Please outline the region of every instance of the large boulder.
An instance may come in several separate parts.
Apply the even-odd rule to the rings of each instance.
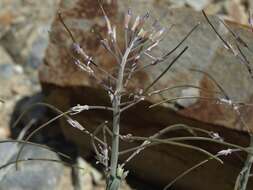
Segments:
[[[20,160],[24,160],[21,162],[19,162],[19,169],[17,170],[15,165],[15,161],[20,145],[17,143],[10,142],[6,143],[1,143],[0,146],[1,153],[0,158],[1,162],[0,179],[0,190],[32,190],[36,189],[41,190],[52,189],[56,189],[60,180],[63,169],[62,163],[57,163],[58,158],[57,154],[49,150],[38,147],[31,145],[26,145],[23,150]]]
[[[174,48],[185,35],[200,21],[199,27],[181,47],[165,62],[135,75],[128,90],[142,89],[150,84],[166,67],[169,63],[184,46],[189,46],[189,50],[184,54],[167,74],[154,86],[153,90],[180,85],[190,84],[199,86],[207,91],[189,88],[181,88],[158,95],[149,97],[143,102],[123,114],[121,121],[121,133],[126,134],[130,133],[139,136],[149,136],[166,126],[177,123],[181,123],[217,132],[227,141],[242,145],[248,145],[247,129],[243,125],[234,110],[229,106],[212,101],[205,101],[197,98],[193,100],[175,101],[169,104],[164,104],[149,110],[149,105],[165,98],[171,98],[181,96],[200,96],[217,97],[215,93],[218,89],[211,79],[202,73],[189,71],[193,68],[203,70],[213,76],[231,97],[235,101],[251,103],[253,91],[251,79],[247,70],[231,53],[225,50],[221,41],[210,28],[202,14],[193,11],[189,9],[168,9],[165,5],[167,1],[136,1],[132,4],[122,1],[111,0],[104,3],[104,10],[119,29],[123,26],[122,15],[130,5],[135,15],[151,10],[152,16],[160,19],[163,26],[169,27],[173,24],[175,25],[167,34],[160,47],[164,51]],[[56,16],[52,25],[51,38],[46,54],[44,63],[40,68],[39,75],[43,90],[47,97],[47,101],[63,111],[77,104],[100,105],[109,105],[108,95],[93,78],[76,67],[68,53],[68,49],[71,43],[71,39],[62,26]],[[179,174],[200,161],[206,158],[203,154],[191,150],[166,145],[159,145],[146,150],[127,165],[135,175],[152,183],[163,186]],[[97,37],[89,31],[94,27],[103,34],[106,30],[106,24],[101,11],[96,1],[86,0],[79,0],[75,1],[62,1],[59,6],[65,21],[82,47],[91,55],[100,66],[112,72],[116,62],[99,44]],[[223,165],[213,161],[194,171],[176,184],[177,189],[202,189],[206,183],[205,189],[219,189],[223,190],[232,189],[237,175],[240,171],[241,161],[235,156],[230,156]],[[92,150],[88,136],[84,136],[77,130],[68,126],[64,120],[60,125],[66,137],[78,145],[81,153],[85,155],[89,154]],[[111,121],[111,113],[103,111],[91,111],[77,115],[76,119],[86,126],[88,130],[93,131],[97,125],[105,120]],[[230,27],[249,43],[249,48],[253,49],[253,34],[237,24],[229,23]],[[252,132],[253,129],[251,115],[253,110],[249,106],[242,110],[244,119]],[[198,145],[214,153],[226,147],[214,144],[197,142]],[[211,18],[217,28],[226,39],[231,39],[231,34],[224,30],[224,26],[218,23],[217,19]],[[127,148],[136,145],[135,143],[122,143],[121,148]],[[248,50],[243,49],[247,57],[252,61],[252,56]],[[173,132],[172,136],[186,135],[182,132]],[[123,38],[118,37],[121,47]],[[96,76],[103,80],[102,74]]]

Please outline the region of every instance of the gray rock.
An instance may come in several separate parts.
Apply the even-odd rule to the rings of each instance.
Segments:
[[[40,29],[44,27],[38,27],[38,29],[36,30],[40,31],[39,34],[31,45],[30,53],[29,54],[27,58],[27,60],[25,66],[30,67],[33,69],[39,68],[38,67],[43,61],[43,60],[48,43],[48,31],[42,29]],[[46,27],[44,28],[49,28],[47,27]]]
[[[29,76],[25,73],[24,68],[20,65],[16,64],[3,47],[0,46],[0,88],[1,88],[0,93],[0,98],[6,102],[0,104],[0,139],[7,138],[10,134],[9,125],[14,108],[16,103],[24,96],[30,95],[36,92],[40,89],[37,78],[33,77],[34,74]],[[37,80],[31,80],[35,78]]]
[[[0,77],[7,79],[9,79],[13,77],[14,75],[18,75],[23,74],[23,69],[20,65],[8,64],[0,64]]]
[[[51,23],[53,16],[58,4],[58,0],[54,1],[46,0],[42,3],[38,1],[27,1],[17,0],[15,1],[7,1],[1,2],[0,7],[0,37],[1,45],[5,47],[16,62],[25,64],[26,63],[32,67],[37,67],[38,63],[39,65],[44,55],[44,50],[47,43],[48,30],[43,30],[40,28],[48,28]]]
[[[50,189],[51,190],[56,189],[60,177],[63,170],[63,166],[59,163],[47,161],[28,161],[24,162],[19,162],[19,168],[20,169],[16,170],[15,164],[10,165],[0,169],[0,190],[46,190]],[[46,159],[59,160],[56,154],[48,150],[37,147],[30,145],[26,145],[20,159]],[[1,165],[11,162],[15,161],[18,148],[17,143],[2,143],[0,146],[0,159]]]
[[[14,62],[11,57],[7,52],[1,45],[0,48],[0,57],[1,57],[0,61],[0,65],[3,64],[13,64]]]
[[[205,8],[209,3],[210,5],[210,1],[212,0],[170,0],[170,2],[172,2],[174,6],[182,7],[182,6],[187,4],[188,5],[195,9],[196,11],[200,11]]]

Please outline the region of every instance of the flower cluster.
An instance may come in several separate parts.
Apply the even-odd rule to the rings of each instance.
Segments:
[[[128,10],[126,14],[125,15],[124,27],[125,33],[125,41],[126,47],[128,47],[132,44],[132,49],[136,52],[138,52],[135,57],[131,58],[136,61],[136,60],[140,59],[141,56],[144,55],[150,58],[153,62],[157,62],[160,58],[158,58],[150,54],[150,53],[154,48],[158,46],[160,41],[162,40],[162,36],[165,32],[165,28],[160,26],[157,21],[154,21],[151,27],[151,29],[145,29],[145,24],[148,20],[150,16],[149,17],[149,12],[144,15],[133,18],[132,10]]]
[[[90,107],[87,105],[79,105],[79,104],[71,108],[70,112],[71,110],[71,113],[69,114],[74,115],[81,113],[80,112],[89,110]]]
[[[234,152],[239,151],[236,149],[224,149],[226,150],[222,150],[217,153],[218,156],[227,156],[233,153]]]
[[[219,134],[214,132],[210,132],[209,134],[212,139],[217,140],[223,142],[224,140]]]

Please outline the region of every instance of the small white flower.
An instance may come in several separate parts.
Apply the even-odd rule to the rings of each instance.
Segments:
[[[127,140],[133,136],[132,134],[126,134],[128,135],[123,135],[121,136],[123,140]]]
[[[128,29],[129,28],[129,24],[132,16],[132,11],[129,9],[125,15],[125,19],[124,23],[125,29]]]
[[[141,101],[144,101],[145,99],[144,95],[143,97],[140,98]]]
[[[139,16],[137,16],[133,25],[131,29],[133,31],[135,31],[139,25],[140,23],[141,17]]]
[[[233,105],[233,104],[232,100],[224,98],[220,98],[219,101],[220,103],[224,103],[229,105]]]
[[[113,26],[112,33],[112,37],[115,42],[116,42],[117,39],[116,26]]]
[[[81,70],[85,70],[83,71],[90,73],[91,74],[95,73],[94,72],[90,66],[89,68],[89,63],[91,62],[91,58],[89,58],[88,61],[87,65],[83,64],[80,60],[76,59],[74,60],[74,64],[78,66]]]
[[[89,57],[87,63],[87,68],[88,66],[90,70],[91,68],[89,66],[91,62],[92,64],[92,57]],[[92,72],[94,71],[92,70],[91,70]]]
[[[114,94],[112,94],[108,89],[108,95],[111,101],[112,103],[114,98]]]
[[[139,89],[139,94],[142,95],[144,91],[143,89]]]
[[[220,135],[218,133],[212,132],[211,131],[210,136],[211,138],[215,140],[224,141],[222,137],[220,137]]]
[[[78,105],[71,108],[71,113],[69,114],[74,115],[80,113],[80,112],[89,110],[89,106],[87,105],[79,105],[78,103]]]
[[[99,147],[99,151],[98,155],[96,155],[97,162],[95,163],[98,164],[99,164],[99,163],[107,167],[107,165],[109,158],[108,149],[106,145],[100,146],[102,145],[98,145]]]
[[[231,154],[233,154],[231,153],[235,151],[232,149],[225,149],[227,150],[222,150],[218,152],[219,157],[220,156],[222,155],[226,156]]]
[[[87,58],[88,60],[89,58],[89,57],[80,46],[78,43],[73,43],[71,46],[71,48],[74,53],[75,54],[82,55],[86,61]]]

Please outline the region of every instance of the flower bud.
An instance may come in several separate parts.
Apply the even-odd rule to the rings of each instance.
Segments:
[[[125,15],[124,25],[125,29],[128,29],[129,28],[129,24],[131,20],[132,14],[132,12],[130,8]]]
[[[134,33],[138,27],[140,23],[140,18],[141,20],[140,16],[137,16],[133,25],[131,29]]]

